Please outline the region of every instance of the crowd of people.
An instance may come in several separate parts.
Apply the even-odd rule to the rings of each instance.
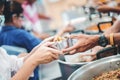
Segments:
[[[95,59],[97,51],[98,51],[102,48],[107,46],[108,45],[119,45],[120,41],[120,36],[119,38],[120,32],[119,34],[120,28],[120,14],[113,25],[113,26],[108,29],[101,35],[97,34],[98,35],[92,35],[82,34],[74,35],[70,35],[70,38],[75,39],[77,39],[77,41],[73,46],[62,50],[62,51],[57,49],[55,46],[52,46],[59,36],[62,36],[64,33],[73,31],[75,28],[71,25],[70,24],[62,29],[53,37],[48,38],[49,36],[47,35],[43,37],[40,36],[42,35],[46,35],[41,33],[42,32],[39,23],[40,22],[39,20],[40,18],[45,19],[51,19],[51,18],[42,14],[38,14],[36,8],[33,7],[36,7],[32,4],[37,0],[12,0],[8,1],[4,0],[1,0],[0,3],[0,15],[4,15],[5,20],[0,33],[0,46],[5,45],[16,46],[21,47],[26,49],[28,53],[27,53],[23,56],[19,57],[15,55],[8,55],[6,51],[6,50],[1,47],[0,48],[0,64],[1,62],[0,71],[1,69],[0,76],[0,80],[39,80],[38,71],[38,67],[39,65],[48,63],[54,60],[58,59],[60,54],[68,53],[69,51],[69,54],[73,54],[79,52],[83,52],[87,50],[92,48],[92,52],[88,54],[82,54],[82,56],[84,56],[88,55],[92,57],[90,60],[85,60],[87,61],[91,61]],[[104,2],[102,3],[98,2],[96,3],[97,7],[97,10],[101,12],[115,12],[119,13],[120,11],[120,7],[114,7],[109,6]],[[23,29],[23,25],[22,25],[24,17],[28,19],[27,20],[31,22],[32,26],[32,30],[30,30],[34,33],[32,34]],[[33,12],[33,13],[30,14],[30,11],[32,8]],[[107,7],[102,7],[105,6]]]

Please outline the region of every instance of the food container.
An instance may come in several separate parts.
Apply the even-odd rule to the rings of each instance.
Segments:
[[[76,70],[80,67],[86,64],[91,63],[89,62],[78,62],[82,60],[79,59],[79,54],[83,54],[81,53],[76,53],[78,54],[70,55],[60,55],[60,57],[58,61],[59,63],[62,75],[62,79],[64,80],[68,80],[66,79]]]
[[[70,80],[92,80],[92,78],[101,74],[105,72],[112,71],[110,70],[115,70],[119,68],[120,68],[120,55],[116,55],[114,56],[103,58],[99,60],[94,61],[88,64],[83,66],[71,74],[71,76],[67,79]]]
[[[55,46],[60,50],[73,46],[73,44],[77,42],[77,40],[76,39],[72,39],[68,37],[61,37],[58,39],[59,40],[55,42],[54,46]]]

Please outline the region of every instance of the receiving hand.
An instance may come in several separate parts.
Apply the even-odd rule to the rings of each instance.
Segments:
[[[61,55],[62,52],[58,50],[54,47],[55,48],[51,48],[48,46],[50,46],[54,43],[50,42],[47,42],[43,44],[39,46],[39,45],[34,49],[33,50],[31,53],[35,53],[30,56],[31,60],[34,60],[37,65],[39,64],[43,64],[48,63],[54,60],[58,59],[60,53]]]

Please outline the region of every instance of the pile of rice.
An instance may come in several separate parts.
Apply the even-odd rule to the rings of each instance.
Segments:
[[[115,70],[103,73],[100,75],[93,78],[92,80],[120,80],[120,69],[116,69],[118,70]]]

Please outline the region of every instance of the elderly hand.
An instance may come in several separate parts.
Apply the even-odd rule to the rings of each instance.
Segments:
[[[74,39],[75,39],[79,40],[71,47],[64,49],[63,48],[63,52],[69,52],[71,54],[78,52],[83,52],[87,50],[92,48],[98,44],[98,42],[99,36],[97,35],[90,35],[80,34],[78,35],[71,35],[70,37]]]

